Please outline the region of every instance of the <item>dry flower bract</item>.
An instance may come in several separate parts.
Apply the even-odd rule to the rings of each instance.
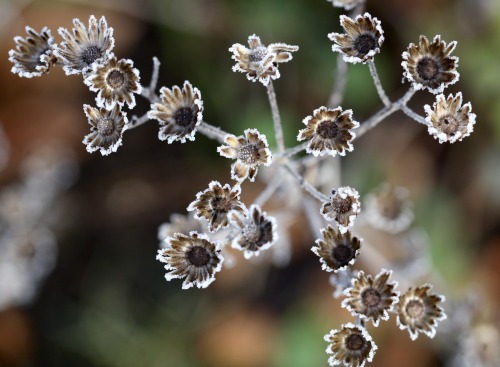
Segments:
[[[337,223],[341,233],[345,233],[353,224],[355,219],[360,212],[360,198],[359,193],[355,189],[345,186],[347,187],[340,187],[336,190],[333,189],[328,202],[323,203],[321,210],[321,213],[326,220],[335,220]]]
[[[329,39],[335,43],[331,49],[335,52],[342,53],[344,61],[352,63],[365,63],[373,58],[376,54],[380,52],[380,48],[384,40],[383,32],[380,21],[376,18],[373,18],[368,12],[362,15],[358,15],[354,20],[344,15],[340,16],[341,25],[345,31],[345,34],[337,33],[332,33],[328,34]]]
[[[472,113],[472,108],[470,102],[462,105],[462,93],[458,92],[454,97],[451,93],[447,98],[442,94],[437,96],[432,108],[428,105],[424,106],[426,114],[426,121],[428,125],[428,132],[437,139],[440,143],[447,142],[452,143],[459,141],[468,136],[472,133],[474,125],[476,121],[476,114]]]
[[[456,69],[458,65],[458,58],[450,55],[455,48],[457,43],[456,41],[450,42],[447,46],[446,42],[442,41],[439,35],[435,36],[431,44],[425,36],[421,35],[419,41],[419,45],[410,44],[407,51],[403,52],[403,60],[402,65],[404,69],[404,77],[410,81],[416,90],[427,89],[432,93],[437,94],[443,92],[444,88],[458,81],[459,75]]]
[[[234,247],[244,252],[245,259],[254,256],[258,256],[260,251],[266,250],[274,244],[278,238],[276,222],[274,218],[267,215],[267,213],[262,211],[260,207],[253,204],[247,212],[233,211],[229,213],[229,222],[237,229],[239,233],[232,242]]]
[[[351,323],[348,323],[342,326],[341,330],[331,330],[330,333],[325,335],[324,340],[329,343],[326,352],[331,355],[328,360],[329,366],[342,365],[352,367],[361,367],[365,366],[366,362],[372,362],[377,347],[364,327],[358,326]]]
[[[233,135],[227,135],[224,140],[227,145],[218,147],[217,151],[224,157],[238,160],[231,165],[231,177],[238,182],[242,182],[247,178],[253,182],[257,173],[257,167],[260,165],[269,166],[272,160],[266,137],[258,132],[256,129],[247,129],[244,136],[237,137]]]
[[[330,272],[332,271],[336,272],[346,268],[350,265],[354,264],[356,258],[359,254],[361,245],[361,240],[356,237],[351,236],[350,230],[343,234],[340,232],[335,230],[331,225],[326,228],[321,229],[322,239],[317,239],[315,243],[317,244],[311,248],[312,252],[318,256],[323,270]]]
[[[55,53],[62,65],[64,70],[67,75],[85,73],[90,70],[93,64],[99,62],[106,63],[114,46],[113,28],[107,26],[106,18],[103,15],[98,22],[93,14],[89,19],[89,24],[88,28],[78,19],[73,20],[74,27],[72,35],[66,28],[59,27],[58,32],[64,40],[56,49]]]
[[[273,43],[267,46],[262,45],[260,38],[254,34],[248,37],[249,48],[237,43],[228,49],[233,54],[232,58],[236,63],[231,70],[246,73],[248,79],[254,82],[258,80],[266,87],[271,79],[278,79],[280,75],[278,68],[278,64],[290,61],[293,58],[291,52],[297,52],[300,47],[281,43]]]
[[[352,110],[342,111],[341,107],[333,109],[329,109],[325,107],[321,107],[313,111],[313,115],[305,118],[303,122],[307,127],[299,132],[297,139],[300,141],[305,140],[310,140],[305,151],[316,156],[321,156],[328,154],[334,156],[339,155],[343,156],[348,152],[352,151],[353,147],[351,142],[355,136],[353,129],[359,127],[359,123],[352,120]]]
[[[158,250],[157,260],[166,263],[165,269],[170,271],[165,276],[167,281],[177,278],[185,278],[181,288],[188,289],[195,285],[199,288],[205,288],[215,280],[215,273],[220,271],[224,260],[220,253],[220,246],[216,243],[209,241],[207,236],[194,231],[187,235],[177,233],[172,237],[166,239],[167,244],[165,248]]]
[[[359,5],[365,2],[367,0],[327,0],[328,2],[332,2],[332,5],[335,7],[341,7],[345,9],[346,10],[350,10]]]
[[[96,100],[97,106],[111,109],[116,103],[122,106],[126,103],[131,110],[136,105],[134,93],[140,94],[142,89],[140,82],[139,71],[133,67],[133,61],[124,59],[117,61],[116,57],[113,55],[106,64],[101,64],[93,63],[92,72],[86,77],[84,81],[91,91],[98,92]]]
[[[95,108],[88,105],[84,105],[84,111],[89,123],[91,126],[91,130],[90,134],[86,135],[83,141],[87,148],[88,153],[94,152],[100,149],[101,155],[107,155],[112,152],[116,152],[118,148],[122,143],[122,136],[128,122],[126,115],[121,109],[119,105],[115,105],[114,109],[108,110],[101,108]]]
[[[441,307],[437,306],[444,301],[446,297],[429,292],[432,286],[427,284],[419,287],[410,287],[400,298],[397,308],[398,317],[397,322],[401,330],[408,329],[411,339],[415,340],[421,332],[431,338],[435,337],[437,322],[446,319],[446,315]]]
[[[56,58],[53,53],[55,46],[54,40],[49,29],[45,27],[38,33],[32,28],[28,26],[25,29],[28,35],[25,39],[17,35],[14,39],[17,48],[9,51],[9,61],[14,64],[11,70],[12,73],[17,74],[21,77],[31,78],[40,76],[49,72],[52,67],[56,62]]]
[[[195,201],[191,202],[187,208],[188,211],[195,211],[195,219],[204,219],[208,221],[210,232],[214,232],[229,225],[228,216],[229,212],[233,210],[242,212],[246,209],[244,205],[240,200],[240,195],[241,189],[239,185],[235,185],[232,189],[229,184],[222,186],[218,181],[213,181],[209,184],[209,188],[197,194]]]
[[[393,187],[389,184],[385,184],[379,189],[377,193],[369,194],[366,199],[366,218],[371,225],[376,228],[394,234],[399,233],[408,229],[412,222],[414,217],[410,200],[408,190],[402,187]]]
[[[393,311],[393,306],[398,300],[399,293],[393,290],[397,286],[397,282],[388,282],[392,272],[383,268],[380,273],[373,279],[371,275],[365,276],[364,271],[359,271],[358,276],[352,279],[352,287],[345,290],[344,294],[348,297],[342,301],[342,306],[351,312],[353,316],[358,316],[363,319],[367,320],[371,320],[375,327],[379,326],[380,319],[385,321],[389,319],[389,312]]]
[[[160,124],[159,139],[163,141],[166,140],[170,143],[177,141],[185,143],[187,139],[194,141],[195,137],[196,129],[201,123],[203,119],[203,103],[199,89],[192,86],[189,81],[185,81],[182,90],[177,85],[171,89],[164,87],[160,88],[161,96],[161,102],[155,103],[151,105],[151,109],[148,113],[148,118],[158,120]]]

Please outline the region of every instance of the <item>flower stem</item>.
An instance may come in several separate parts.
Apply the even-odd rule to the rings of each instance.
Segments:
[[[342,55],[340,53],[337,57],[337,65],[335,73],[335,80],[333,88],[330,96],[328,100],[328,107],[331,108],[338,106],[342,103],[344,92],[347,76],[348,65],[343,59]]]
[[[321,202],[328,201],[329,197],[320,192],[313,186],[308,182],[306,181],[304,177],[299,174],[293,167],[289,162],[283,164],[283,166],[291,175],[301,187],[315,198]]]
[[[279,188],[282,183],[283,179],[283,176],[277,173],[275,173],[275,174],[270,181],[266,186],[264,190],[260,192],[260,193],[254,201],[253,204],[256,205],[261,206],[261,207],[271,198],[275,191]]]
[[[211,139],[217,140],[222,143],[226,142],[225,141],[225,136],[229,134],[219,128],[209,124],[207,122],[203,121],[198,128],[198,131],[206,136]]]
[[[284,152],[285,150],[284,138],[283,133],[280,114],[279,111],[275,92],[271,79],[267,85],[267,92],[269,101],[271,108],[274,126],[275,134],[278,150],[278,152]]]
[[[402,107],[402,111],[408,116],[417,122],[424,125],[427,125],[427,123],[424,117],[421,116],[416,113],[411,109],[405,105],[403,106]]]
[[[386,107],[390,107],[391,103],[382,85],[376,68],[374,60],[369,60],[368,63],[370,73],[372,77],[378,94],[381,100]]]

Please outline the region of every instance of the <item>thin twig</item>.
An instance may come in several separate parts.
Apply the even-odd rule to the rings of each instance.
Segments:
[[[309,141],[306,141],[292,148],[287,149],[283,152],[279,153],[279,152],[274,155],[275,158],[285,158],[290,157],[303,151],[304,151],[309,143]]]
[[[297,172],[296,171],[289,162],[283,164],[283,165],[286,169],[292,176],[301,187],[315,198],[321,202],[329,201],[329,197],[321,193],[308,182],[306,181],[304,177]]]
[[[203,121],[198,127],[198,131],[206,136],[211,139],[217,140],[222,143],[226,142],[225,141],[225,138],[228,133],[219,128],[209,124],[207,122]]]
[[[267,184],[264,190],[260,192],[260,193],[254,201],[252,204],[257,205],[262,207],[272,196],[282,183],[283,179],[281,172],[277,172]]]
[[[386,107],[390,107],[391,103],[381,83],[375,64],[374,60],[369,60],[368,63],[369,69],[379,96],[381,100]]]
[[[327,107],[332,108],[341,105],[343,99],[345,86],[347,78],[348,65],[343,59],[342,55],[338,53],[337,58],[337,66],[335,72],[335,79],[332,91],[330,97],[329,96]]]
[[[404,105],[401,109],[405,114],[414,120],[419,123],[427,126],[428,125],[424,117],[423,117],[416,113],[411,109],[408,106]]]
[[[310,229],[314,237],[319,238],[321,237],[321,229],[323,226],[323,224],[321,216],[315,201],[314,201],[309,197],[303,197],[303,205],[304,211],[308,220]]]
[[[137,127],[142,125],[150,120],[147,113],[140,117],[138,117],[134,115],[127,125],[126,130],[127,131],[131,130]]]
[[[280,114],[279,111],[275,92],[271,79],[267,85],[267,91],[269,102],[271,107],[274,126],[276,141],[278,149],[278,152],[284,152],[285,150],[284,138],[283,133]]]

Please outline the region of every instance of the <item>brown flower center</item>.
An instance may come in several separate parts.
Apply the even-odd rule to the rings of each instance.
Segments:
[[[182,127],[189,127],[195,124],[196,120],[196,116],[192,108],[188,107],[180,107],[175,113],[174,117],[177,125],[181,126]]]
[[[351,246],[343,245],[345,244],[341,244],[332,249],[332,254],[333,258],[343,265],[344,265],[348,264],[351,259],[352,261],[353,255],[353,250]]]
[[[378,200],[378,206],[381,213],[384,217],[394,220],[398,218],[401,214],[402,210],[402,204],[400,200],[396,196],[392,194],[381,196]]]
[[[365,344],[365,340],[362,335],[357,333],[354,333],[347,336],[345,343],[347,349],[357,351],[361,349],[364,345]]]
[[[253,144],[249,144],[240,148],[237,155],[237,158],[245,163],[250,165],[258,163],[258,162],[260,158],[259,149],[257,145]]]
[[[337,125],[335,121],[333,121],[327,120],[322,122],[317,126],[316,131],[318,135],[324,139],[331,139],[335,140],[339,138],[341,134],[340,130]]]
[[[364,33],[357,37],[355,41],[354,42],[354,48],[360,56],[364,56],[377,47],[377,41],[375,37],[372,33]]]
[[[445,134],[450,135],[454,135],[460,128],[460,120],[458,119],[454,116],[449,115],[441,118],[438,123],[440,130],[444,132]]]
[[[216,196],[211,199],[210,204],[215,213],[225,213],[229,212],[232,208],[231,202],[228,198],[224,197]]]
[[[353,201],[352,201],[351,197],[342,198],[338,197],[332,200],[332,206],[335,212],[339,214],[345,214],[349,212],[352,208]]]
[[[406,308],[406,312],[411,318],[416,319],[420,317],[421,317],[424,312],[424,307],[423,303],[419,300],[412,300],[407,304]]]
[[[368,307],[374,307],[379,305],[381,300],[381,294],[376,290],[372,288],[370,288],[362,292],[361,297],[364,305]]]
[[[81,59],[85,64],[90,65],[101,56],[101,51],[97,46],[93,45],[84,49],[81,55]]]
[[[100,135],[107,136],[109,136],[113,134],[115,130],[115,124],[113,119],[108,117],[103,117],[97,121],[97,129]]]
[[[125,83],[125,74],[119,70],[115,69],[114,69],[110,72],[109,72],[106,78],[106,81],[109,86],[114,89],[118,89],[122,87]]]
[[[187,259],[189,263],[196,267],[202,267],[207,265],[210,259],[210,254],[206,248],[199,246],[193,246],[187,253]]]
[[[267,54],[267,48],[263,47],[261,47],[261,48],[253,50],[250,54],[249,57],[249,61],[252,62],[259,62],[263,60],[263,59]]]
[[[425,57],[418,61],[417,68],[417,73],[420,78],[426,81],[430,81],[435,79],[439,73],[439,64],[432,58],[429,57]]]

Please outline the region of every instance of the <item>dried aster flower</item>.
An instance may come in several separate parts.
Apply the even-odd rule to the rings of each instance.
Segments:
[[[462,95],[459,91],[454,97],[451,93],[446,99],[443,94],[438,95],[433,105],[433,109],[428,105],[424,106],[426,114],[426,121],[428,125],[428,132],[442,143],[447,142],[453,143],[458,140],[459,141],[468,136],[472,133],[474,125],[476,121],[476,114],[471,112],[471,106],[470,101],[462,106]]]
[[[235,185],[232,189],[229,184],[222,186],[218,181],[213,181],[209,184],[209,188],[204,191],[197,194],[195,201],[191,202],[187,208],[188,211],[196,211],[195,216],[196,219],[204,219],[208,221],[209,225],[209,231],[214,232],[221,228],[229,226],[228,213],[233,210],[241,212],[245,211],[245,206],[240,200],[240,195],[241,189],[239,185]]]
[[[64,71],[67,75],[85,73],[90,70],[93,64],[97,62],[102,62],[106,63],[114,46],[113,28],[107,26],[106,18],[102,16],[99,21],[92,15],[89,19],[89,24],[88,29],[78,18],[73,20],[74,27],[72,35],[67,29],[61,27],[57,30],[64,40],[56,49],[55,53],[62,63]]]
[[[373,18],[368,12],[363,15],[358,15],[354,20],[344,15],[340,16],[341,25],[345,31],[345,34],[335,33],[328,34],[329,39],[335,43],[331,49],[335,52],[342,53],[344,61],[352,63],[365,63],[373,58],[376,54],[380,52],[380,48],[384,40],[383,32],[380,21],[376,18]]]
[[[364,367],[366,362],[372,362],[375,352],[378,348],[364,327],[358,326],[351,323],[348,323],[342,326],[341,330],[331,330],[330,333],[325,335],[324,340],[329,343],[326,352],[333,355],[329,357],[328,362],[330,366],[340,365],[343,364],[350,367]]]
[[[126,115],[121,109],[119,105],[115,105],[114,109],[108,110],[104,108],[97,109],[88,105],[84,105],[84,111],[89,123],[91,126],[91,133],[85,136],[83,142],[87,147],[87,151],[91,153],[100,150],[102,155],[107,155],[112,152],[116,152],[118,148],[122,143],[122,136],[128,122]]]
[[[261,208],[253,204],[247,212],[233,211],[229,213],[229,222],[237,229],[239,233],[233,241],[233,247],[245,252],[244,255],[247,259],[253,256],[258,256],[260,251],[265,250],[272,246],[278,238],[276,222],[274,218],[268,216],[266,212],[262,212]]]
[[[380,273],[373,279],[371,275],[365,276],[364,271],[359,271],[357,277],[352,279],[352,287],[345,290],[344,294],[348,297],[342,301],[342,306],[351,312],[353,316],[358,316],[363,319],[370,320],[376,328],[379,324],[380,320],[388,321],[389,317],[388,312],[391,312],[394,304],[398,301],[399,292],[395,292],[394,289],[397,285],[397,282],[388,282],[392,272],[383,268]]]
[[[116,103],[123,107],[125,101],[130,109],[136,106],[134,93],[140,94],[142,89],[140,82],[139,71],[133,67],[133,61],[124,59],[117,61],[116,57],[113,55],[106,64],[93,63],[92,72],[86,77],[84,81],[91,91],[98,92],[96,100],[97,106],[111,109]]]
[[[273,43],[267,46],[262,45],[260,38],[254,34],[248,37],[249,48],[237,43],[232,45],[228,50],[233,53],[232,58],[236,63],[232,69],[234,72],[238,71],[246,74],[248,79],[254,82],[258,80],[266,87],[271,79],[278,79],[280,75],[278,68],[278,64],[290,61],[293,58],[291,52],[297,52],[300,47],[290,45],[283,43]]]
[[[354,264],[356,258],[359,254],[361,245],[361,239],[351,236],[350,230],[343,234],[335,230],[331,225],[326,229],[321,229],[322,239],[318,239],[315,241],[316,245],[311,248],[312,252],[319,256],[322,269],[329,272],[342,270],[346,268],[350,265]]]
[[[248,177],[250,181],[254,181],[257,173],[257,167],[260,165],[269,166],[271,163],[271,153],[268,147],[267,139],[255,129],[248,129],[244,131],[246,137],[242,136],[238,137],[228,134],[225,138],[226,145],[218,147],[217,150],[223,157],[237,159],[237,161],[231,165],[231,177],[239,182],[243,181]]]
[[[168,282],[172,279],[186,277],[182,285],[182,289],[188,289],[195,285],[199,288],[205,288],[215,280],[215,274],[221,270],[222,264],[224,259],[220,254],[221,250],[219,245],[208,240],[207,236],[194,231],[187,235],[177,233],[172,237],[166,239],[167,246],[159,250],[156,259],[166,264],[165,269],[170,271],[164,276]]]
[[[408,190],[402,187],[394,187],[388,184],[384,184],[377,193],[368,195],[366,201],[366,209],[367,219],[372,226],[379,229],[393,234],[401,232],[409,228],[413,220],[414,216]]]
[[[326,220],[335,220],[337,223],[341,233],[345,233],[352,225],[356,217],[360,211],[359,193],[355,189],[345,186],[347,187],[340,187],[336,190],[332,190],[329,201],[322,204],[321,213]]]
[[[410,44],[407,51],[403,52],[403,60],[402,65],[404,69],[404,77],[413,84],[413,87],[418,90],[427,88],[430,92],[435,94],[442,93],[445,87],[454,83],[459,80],[459,75],[456,69],[458,65],[458,58],[455,56],[450,56],[451,52],[456,48],[457,41],[450,42],[447,46],[446,42],[442,41],[439,35],[435,36],[431,44],[425,36],[421,35],[419,41],[419,45]]]
[[[188,139],[194,141],[195,137],[196,127],[200,125],[203,119],[203,102],[201,98],[201,94],[197,87],[192,87],[190,81],[185,81],[182,90],[177,85],[171,89],[164,87],[160,88],[161,96],[161,102],[152,104],[151,109],[148,113],[148,118],[159,120],[161,127],[159,133],[159,139],[163,141],[166,140],[171,143],[177,140],[183,143]]]
[[[9,51],[9,59],[14,65],[11,70],[12,73],[17,74],[21,77],[31,78],[40,76],[49,72],[51,68],[56,62],[56,58],[53,53],[55,45],[54,40],[49,29],[45,27],[38,33],[28,25],[25,29],[28,35],[25,39],[17,35],[14,39],[17,48]]]
[[[437,305],[445,300],[444,296],[432,293],[428,293],[433,286],[427,284],[416,288],[411,287],[401,296],[396,310],[398,314],[397,321],[398,325],[401,330],[408,329],[411,339],[416,340],[420,332],[425,333],[428,337],[433,338],[436,332],[437,322],[446,319],[446,315],[443,309]]]
[[[356,136],[352,129],[359,127],[359,123],[352,120],[352,110],[342,111],[341,107],[333,109],[328,109],[325,107],[320,107],[314,111],[312,116],[307,117],[302,121],[307,127],[299,132],[297,139],[300,141],[311,139],[305,151],[316,156],[322,156],[328,153],[333,156],[339,155],[343,156],[354,149],[351,142]]]
[[[341,7],[347,10],[350,10],[359,5],[365,2],[365,0],[326,0],[333,3],[331,4],[335,7]]]

